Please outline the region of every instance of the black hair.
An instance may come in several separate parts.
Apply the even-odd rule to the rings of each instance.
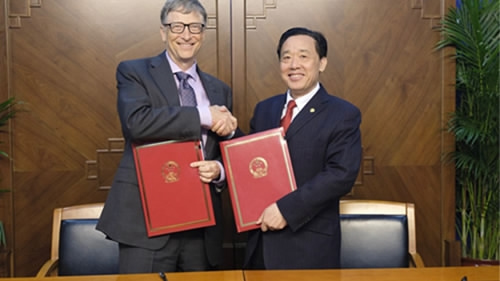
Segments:
[[[290,37],[298,35],[305,35],[309,36],[315,40],[315,44],[316,50],[320,58],[320,59],[327,56],[327,41],[323,34],[319,32],[315,31],[302,27],[295,27],[287,30],[281,35],[277,49],[278,58],[281,58],[281,50],[282,46],[286,40]]]

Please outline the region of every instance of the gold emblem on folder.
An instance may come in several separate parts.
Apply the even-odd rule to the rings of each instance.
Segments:
[[[249,169],[254,178],[261,178],[267,176],[268,170],[268,164],[266,160],[261,157],[257,157],[253,159],[252,160],[249,165]]]
[[[165,183],[171,183],[179,181],[179,175],[180,171],[179,164],[174,161],[169,161],[165,163],[164,163],[161,169],[162,175],[165,181]]]

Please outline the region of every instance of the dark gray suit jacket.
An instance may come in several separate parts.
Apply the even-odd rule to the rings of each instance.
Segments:
[[[246,263],[255,250],[258,240],[262,238],[265,267],[269,269],[306,269],[339,267],[340,243],[339,199],[350,191],[359,171],[362,153],[360,132],[361,114],[358,108],[344,100],[329,95],[321,85],[319,90],[294,119],[286,133],[286,137],[297,186],[297,190],[279,199],[277,205],[289,225],[282,230],[263,232],[259,230],[250,232],[247,247]],[[251,133],[279,127],[281,115],[286,99],[286,94],[281,94],[258,103],[251,121]]]
[[[112,239],[125,244],[154,250],[163,247],[169,239],[169,235],[158,236],[151,238],[147,236],[131,145],[169,140],[192,140],[199,139],[201,135],[200,119],[195,107],[181,107],[176,84],[169,64],[164,52],[155,57],[121,62],[118,66],[116,75],[118,92],[118,102],[117,106],[125,143],[124,153],[117,170],[100,219],[96,228]],[[222,207],[220,193],[216,191],[215,186],[211,185],[211,192],[216,222],[216,226],[204,228],[208,259],[212,266],[220,265],[222,258]],[[224,105],[232,111],[232,94],[230,88],[220,80],[197,69],[211,105]],[[219,142],[223,139],[209,130],[205,147],[205,160],[221,160]],[[167,197],[164,204],[168,204]]]

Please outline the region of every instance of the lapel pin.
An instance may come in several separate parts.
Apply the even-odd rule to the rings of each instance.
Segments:
[[[315,108],[310,108],[309,112],[310,110],[310,113],[314,113],[315,112]]]

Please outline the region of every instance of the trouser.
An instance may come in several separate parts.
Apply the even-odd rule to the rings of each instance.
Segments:
[[[168,241],[165,246],[159,249],[155,250],[140,248],[124,244],[119,244],[119,269],[121,274],[134,273],[168,272],[187,271],[205,271],[210,269],[206,253],[204,241],[204,234],[202,229],[196,229],[172,234],[171,233]]]

